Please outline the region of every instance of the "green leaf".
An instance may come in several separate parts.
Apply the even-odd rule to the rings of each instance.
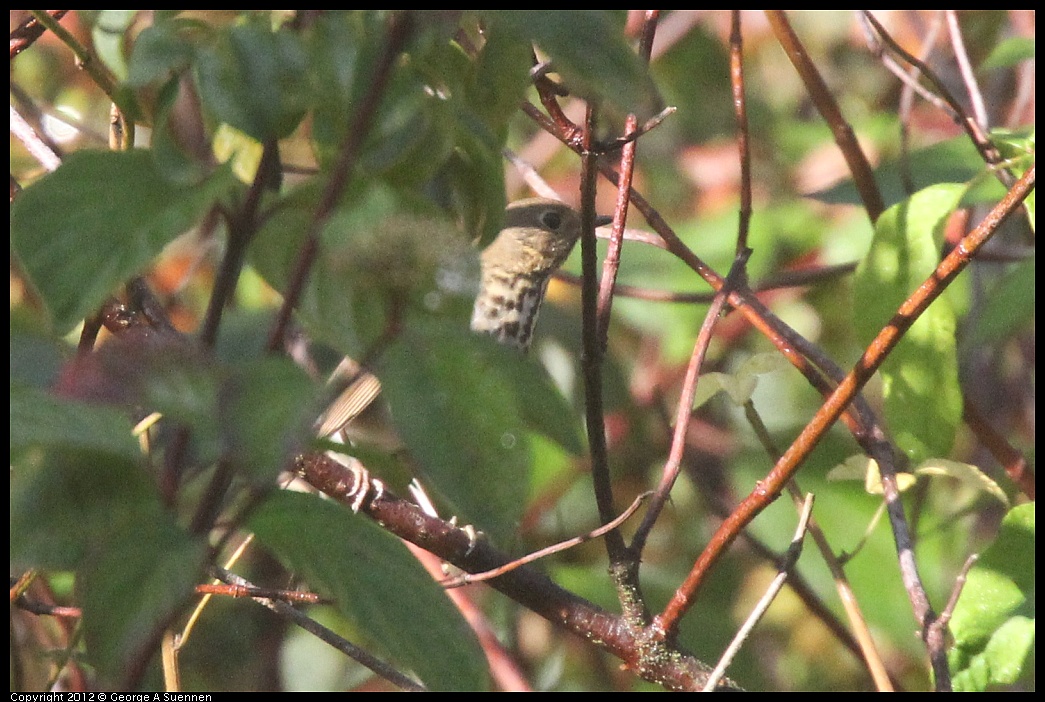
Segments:
[[[118,422],[102,408],[66,404],[59,419],[70,423],[68,437],[59,439],[45,432],[35,438],[51,442],[41,454],[12,463],[10,560],[13,568],[37,567],[76,571],[77,601],[82,602],[86,660],[98,670],[109,686],[119,686],[129,665],[142,656],[144,647],[155,647],[160,630],[187,601],[200,577],[208,545],[190,537],[163,507],[146,467],[129,456],[127,447],[108,445],[96,436],[90,449],[81,433],[93,426],[110,433]],[[77,423],[70,413],[77,408],[86,416]],[[124,433],[129,436],[124,418]]]
[[[312,268],[297,311],[312,335],[344,353],[356,354],[369,346],[385,328],[388,311],[393,307],[443,312],[456,310],[466,303],[469,310],[479,279],[478,254],[432,205],[381,185],[363,191],[353,191],[327,222],[322,232],[318,259]],[[249,253],[251,264],[276,290],[285,290],[315,208],[318,188],[310,185],[284,196],[270,212]]]
[[[228,188],[231,180],[223,170],[199,185],[174,184],[158,175],[149,153],[141,151],[121,152],[81,152],[70,155],[60,168],[26,188],[11,204],[12,247],[27,275],[49,311],[56,331],[62,335],[93,311],[129,277],[141,271],[168,243],[188,229]]]
[[[226,443],[236,464],[263,484],[268,484],[286,467],[291,456],[300,449],[310,432],[311,423],[315,418],[315,388],[306,373],[288,358],[264,358],[235,367],[222,395],[222,425],[226,433]]]
[[[179,18],[166,21],[158,21],[145,29],[135,38],[129,61],[127,83],[133,88],[141,88],[151,84],[161,84],[190,67],[196,55],[197,44],[213,34],[213,28],[195,20]]]
[[[751,356],[742,363],[735,373],[731,374],[712,372],[701,374],[698,383],[693,405],[696,409],[720,391],[725,391],[735,405],[742,406],[750,399],[757,385],[759,375],[775,371],[786,366],[787,362],[779,353],[762,353]]]
[[[947,297],[942,295],[914,323],[881,367],[885,404],[885,416],[900,448],[916,463],[931,456],[947,456],[951,448],[962,411],[955,336],[955,314]],[[905,299],[932,274],[938,264],[943,226],[960,199],[965,187],[959,184],[942,184],[929,187],[883,213],[877,222],[870,250],[856,271],[854,282],[854,325],[860,342],[866,346],[891,319]]]
[[[433,489],[449,503],[454,515],[488,533],[503,544],[508,542],[522,510],[530,460],[529,442],[513,384],[494,359],[502,356],[492,352],[489,340],[474,337],[464,328],[426,320],[412,325],[391,345],[382,358],[379,375],[399,434],[420,468],[424,488]]]
[[[132,424],[126,412],[107,407],[86,404],[56,397],[44,390],[12,387],[10,394],[10,447],[12,451],[34,446],[63,447],[96,450],[133,460],[141,454],[138,444],[132,433]]]
[[[619,13],[608,10],[491,10],[484,12],[495,31],[503,31],[521,41],[532,42],[550,56],[554,70],[563,76],[568,87],[587,99],[607,103],[621,114],[632,112],[646,118],[652,117],[657,110],[659,99],[647,69],[624,37]]]
[[[981,65],[981,69],[990,69],[1003,68],[1015,65],[1022,61],[1034,59],[1036,43],[1034,38],[1026,37],[1010,37],[999,42],[988,57]]]
[[[1002,488],[975,465],[939,458],[930,458],[923,462],[912,472],[917,475],[945,476],[956,479],[975,490],[992,496],[1008,508],[1009,500]]]
[[[134,10],[103,10],[98,12],[92,27],[92,41],[97,55],[118,81],[126,79],[128,72],[127,64],[124,54],[124,33],[130,26],[138,11]]]
[[[95,542],[96,548],[78,574],[76,589],[83,608],[83,630],[87,648],[87,660],[97,668],[110,685],[120,685],[130,667],[146,653],[152,653],[158,649],[159,636],[178,611],[190,603],[195,586],[203,579],[203,567],[208,550],[204,542],[194,540],[171,519],[169,514],[152,511],[124,513],[116,507],[110,526],[112,533],[108,540]]]
[[[270,497],[252,513],[248,525],[260,542],[275,553],[286,565],[304,577],[312,587],[333,597],[340,611],[412,671],[432,690],[478,691],[487,689],[485,659],[469,627],[445,594],[400,541],[367,520],[311,495],[281,492]]]
[[[508,348],[485,336],[480,336],[475,339],[478,347],[491,363],[496,364],[496,369],[513,388],[516,400],[523,420],[530,429],[548,438],[575,456],[583,454],[586,448],[578,418],[573,408],[555,385],[544,366],[527,357],[523,357],[514,349]]]
[[[995,281],[988,294],[984,296],[983,305],[970,325],[966,342],[971,348],[987,343],[998,343],[1023,329],[1032,329],[1035,319],[1035,297],[1036,263],[1033,258],[1015,264],[1005,272],[999,280]]]
[[[913,188],[916,192],[934,185],[972,181],[985,175],[984,159],[965,136],[955,138],[909,153],[905,159],[888,160],[874,170],[875,178],[887,207],[892,206],[905,200],[910,194],[907,188],[908,175]],[[815,199],[830,204],[849,204],[858,205],[862,203],[859,193],[850,178],[827,189],[809,195]],[[1005,194],[1004,188],[993,178],[984,178],[983,187],[976,190],[976,202],[995,201]]]
[[[219,36],[214,44],[199,51],[196,63],[200,96],[204,104],[218,121],[227,123],[260,141],[288,136],[301,121],[308,105],[308,86],[304,76],[308,64],[305,50],[299,38],[292,32],[283,30],[272,31],[262,18],[233,26]]]
[[[1025,673],[1035,638],[1035,506],[1031,503],[1015,507],[1004,518],[997,537],[970,572],[949,624],[955,643],[948,654],[955,690],[982,691],[989,686],[1014,684]]]
[[[529,72],[532,65],[532,49],[525,43],[519,41],[510,34],[493,27],[485,34],[485,42],[477,59],[474,74],[467,88],[468,104],[472,112],[484,121],[488,127],[495,129],[507,125],[508,121],[517,111],[531,82]]]

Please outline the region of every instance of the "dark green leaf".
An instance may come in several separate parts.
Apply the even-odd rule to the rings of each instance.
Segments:
[[[174,184],[158,175],[148,152],[81,152],[71,155],[60,168],[27,188],[13,202],[11,212],[12,246],[25,271],[50,312],[56,331],[63,334],[93,311],[126,279],[142,270],[168,243],[188,229],[232,183],[223,171],[199,185]]]
[[[141,88],[151,84],[161,84],[188,68],[195,57],[197,45],[194,35],[201,39],[211,34],[212,30],[202,23],[183,19],[176,19],[158,23],[146,28],[136,37],[129,61],[127,82],[133,87]]]
[[[333,597],[340,611],[418,676],[432,690],[477,691],[486,689],[485,660],[471,630],[442,590],[398,540],[370,522],[338,506],[310,495],[282,492],[272,496],[251,514],[248,526],[262,543],[317,590]]]
[[[132,435],[132,424],[126,412],[108,407],[86,404],[56,397],[43,390],[11,387],[10,396],[10,447],[12,451],[32,446],[43,446],[98,450],[128,459],[134,459],[141,454],[136,440]]]
[[[969,331],[967,343],[976,346],[986,343],[996,343],[1025,328],[1032,328],[1036,312],[1035,297],[1036,263],[1033,258],[1014,265],[998,280],[994,282],[989,294],[985,296],[983,308],[978,311]]]
[[[589,99],[606,103],[622,114],[633,112],[648,119],[656,112],[659,99],[646,67],[624,37],[622,24],[613,10],[494,10],[485,12],[495,30],[501,30],[521,41],[534,43],[550,56],[554,70],[561,74],[570,89]]]
[[[192,540],[167,514],[149,513],[124,513],[116,507],[110,527],[112,534],[107,541],[99,541],[78,575],[77,594],[83,608],[83,629],[88,661],[97,668],[109,685],[118,685],[132,665],[144,655],[158,650],[159,637],[180,609],[188,605],[195,587],[202,579],[207,546],[204,542]]]
[[[1036,43],[1034,38],[1026,37],[1010,37],[999,42],[988,57],[981,65],[981,69],[991,69],[1002,68],[1015,65],[1023,60],[1031,60],[1035,59]]]
[[[502,543],[512,533],[522,509],[530,458],[526,429],[514,387],[494,360],[489,341],[472,336],[463,325],[458,328],[434,321],[412,324],[382,356],[380,375],[397,429],[408,449],[419,464],[424,486],[446,499],[459,519],[491,534]]]
[[[287,358],[265,358],[234,368],[226,390],[223,394],[222,419],[227,435],[228,444],[236,464],[265,484],[273,480],[286,465],[293,452],[299,450],[315,417],[315,388],[306,373]]]
[[[289,31],[271,31],[264,23],[267,19],[233,26],[220,36],[213,45],[200,51],[196,62],[200,96],[206,106],[219,121],[227,123],[260,141],[288,136],[295,129],[305,113],[308,102],[308,86],[304,76],[307,65],[306,52],[298,37]]]

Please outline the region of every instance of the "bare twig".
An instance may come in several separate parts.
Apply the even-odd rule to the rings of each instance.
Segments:
[[[713,691],[740,648],[781,590],[788,578],[789,573],[800,557],[807,525],[810,519],[814,500],[813,494],[807,494],[804,500],[795,533],[783,560],[778,569],[778,573],[749,615],[721,657],[704,688],[705,692]]]
[[[667,636],[671,634],[703,583],[709,567],[754,517],[779,495],[785,484],[881,364],[914,322],[968,264],[977,251],[992,237],[1002,222],[1019,207],[1035,184],[1035,169],[1033,165],[990,213],[940,264],[931,276],[904,302],[888,325],[876,336],[854,368],[845,377],[766,477],[727,519],[712,538],[675,596],[655,622]],[[901,559],[901,572],[910,593],[917,592],[916,613],[925,631],[935,617],[922,589],[912,590],[910,580],[916,573],[908,534],[898,534],[893,526]],[[883,473],[883,482],[891,514],[902,509],[895,483]],[[934,672],[948,678],[945,662],[941,672],[934,658]]]
[[[625,511],[615,519],[588,533],[562,541],[556,544],[533,552],[500,567],[480,573],[465,573],[441,582],[444,588],[454,588],[491,579],[502,575],[524,565],[576,546],[599,537],[621,525],[631,517],[645,499],[650,496],[652,492],[647,492],[639,495]]]
[[[806,52],[783,11],[767,11],[765,13],[777,39],[801,77],[814,104],[827,123],[846,162],[869,218],[874,222],[885,209],[884,202],[875,180],[872,169],[855,136],[815,65]]]
[[[343,637],[312,619],[286,602],[262,597],[253,597],[255,601],[295,624],[398,687],[406,691],[423,692],[426,688],[387,663],[377,658],[365,650],[356,646]],[[257,587],[245,579],[229,571],[214,566],[221,579],[228,583],[247,588]]]

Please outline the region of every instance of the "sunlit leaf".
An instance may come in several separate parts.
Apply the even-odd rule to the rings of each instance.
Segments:
[[[949,299],[941,295],[914,323],[880,369],[883,382],[886,418],[900,448],[915,462],[931,456],[944,456],[949,453],[962,412],[955,334],[956,320]],[[932,274],[939,262],[943,226],[961,197],[964,186],[957,184],[943,184],[928,188],[884,212],[877,222],[870,250],[858,267],[854,280],[854,325],[861,343],[867,345],[892,318],[906,298]]]
[[[996,539],[970,571],[951,619],[950,629],[955,641],[948,655],[955,690],[982,691],[993,685],[1007,685],[1018,681],[1024,673],[1035,641],[1035,508],[1033,502],[1014,507],[1004,519]]]

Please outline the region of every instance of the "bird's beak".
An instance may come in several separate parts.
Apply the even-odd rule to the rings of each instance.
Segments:
[[[597,227],[609,225],[613,222],[613,216],[609,215],[598,215],[595,220],[595,226]]]

